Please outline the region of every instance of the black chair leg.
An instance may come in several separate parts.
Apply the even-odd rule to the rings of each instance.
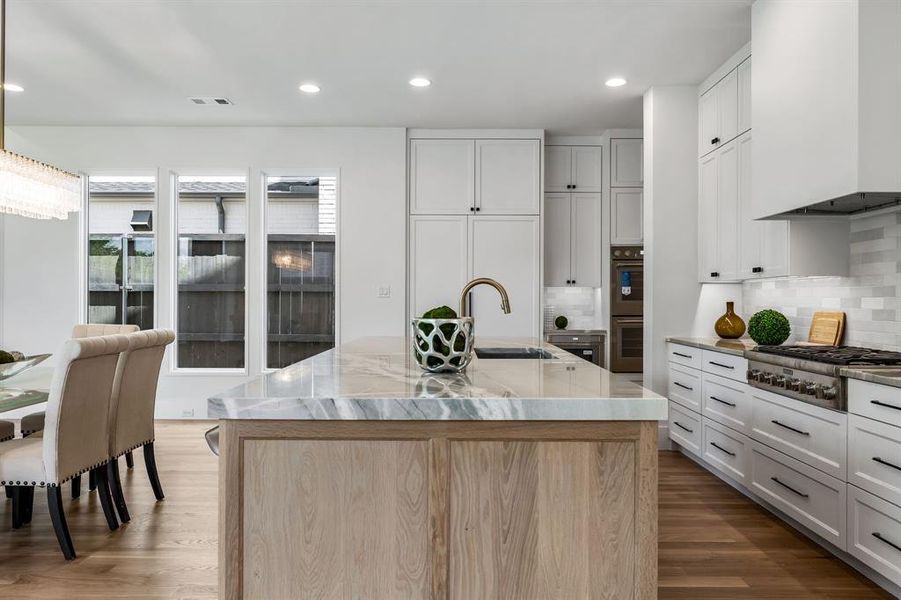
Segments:
[[[11,512],[12,520],[12,529],[18,529],[23,525],[22,516],[22,494],[23,486],[11,486],[12,502]]]
[[[81,475],[77,475],[71,479],[71,495],[72,499],[76,499],[80,497],[81,485]]]
[[[133,469],[134,467],[134,460],[132,451],[129,451],[125,453],[125,455],[126,465],[128,469]]]
[[[130,521],[130,517],[122,489],[118,465],[118,459],[113,459],[107,465],[107,475],[112,496],[112,498],[122,524]]]
[[[110,530],[116,530],[119,526],[111,498],[106,466],[105,465],[92,470],[95,474],[98,495],[108,526]]]
[[[47,492],[48,506],[52,523],[62,552],[66,560],[70,560],[75,559],[76,555],[65,517],[62,501],[61,488],[58,486],[48,487]]]
[[[153,442],[149,442],[143,446],[143,454],[146,468],[151,485],[156,498],[159,501],[164,499],[164,495],[159,478],[155,458]]]
[[[12,496],[12,486],[4,486],[5,488],[6,498],[11,500]]]
[[[88,485],[89,491],[94,491],[96,488],[97,484],[96,479],[96,475],[94,470],[89,471],[89,483]]]
[[[34,495],[34,486],[23,486],[22,490],[20,493],[21,508],[20,517],[22,524],[30,524],[32,520]]]

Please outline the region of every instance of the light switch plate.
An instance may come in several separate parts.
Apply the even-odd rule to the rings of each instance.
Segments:
[[[379,286],[377,290],[377,298],[391,298],[391,290],[390,286]]]

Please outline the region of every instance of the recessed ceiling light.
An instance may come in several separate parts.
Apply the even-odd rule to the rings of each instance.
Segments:
[[[609,87],[619,87],[624,85],[627,83],[625,79],[620,77],[615,77],[608,79],[604,84]]]
[[[320,93],[320,87],[313,83],[304,83],[299,86],[300,91],[311,94]]]
[[[11,83],[7,83],[2,87],[4,87],[6,91],[15,92],[20,92],[25,91],[23,87],[17,84]]]
[[[416,87],[427,87],[431,85],[431,81],[429,79],[422,77],[415,77],[409,81],[409,85]]]

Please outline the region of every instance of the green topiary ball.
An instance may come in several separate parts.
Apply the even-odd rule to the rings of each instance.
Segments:
[[[785,342],[789,338],[791,331],[790,323],[786,317],[781,313],[775,310],[767,309],[756,313],[750,318],[749,322],[748,331],[751,339],[760,345],[779,345]]]
[[[568,324],[568,319],[564,316],[560,316],[556,317],[554,323],[557,328],[561,330],[565,330]]]

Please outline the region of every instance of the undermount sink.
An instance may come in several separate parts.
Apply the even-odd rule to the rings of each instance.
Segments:
[[[496,347],[474,348],[475,355],[481,359],[552,359],[556,358],[553,354],[541,348],[534,347],[518,348]]]

